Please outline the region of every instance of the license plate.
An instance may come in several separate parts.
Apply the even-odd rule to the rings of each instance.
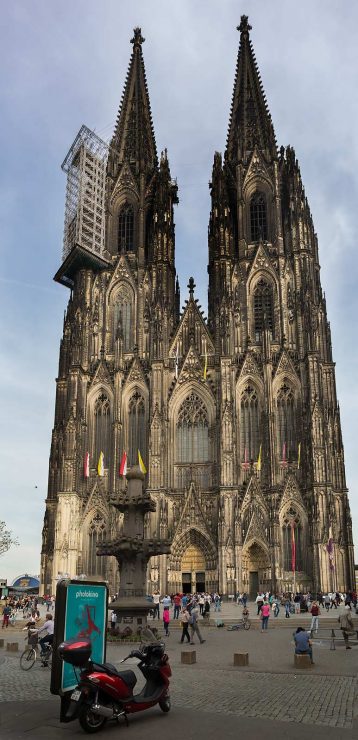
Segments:
[[[72,692],[71,696],[71,700],[76,701],[80,700],[81,692],[80,690],[76,690]]]

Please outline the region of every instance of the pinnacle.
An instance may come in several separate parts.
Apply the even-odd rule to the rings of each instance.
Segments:
[[[241,16],[241,24],[237,27],[240,32],[240,39],[230,117],[226,153],[226,160],[234,164],[239,160],[248,158],[256,145],[268,158],[277,157],[276,141],[272,122],[258,67],[249,34],[251,27],[248,22],[248,16]]]
[[[141,45],[145,42],[145,38],[142,36],[141,32],[141,28],[137,27],[133,29],[134,35],[132,39],[131,40],[131,44],[132,42],[134,48],[138,46],[141,47]]]

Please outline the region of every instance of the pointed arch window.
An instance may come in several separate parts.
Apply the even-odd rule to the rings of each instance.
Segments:
[[[125,205],[121,210],[118,217],[118,252],[120,253],[134,250],[134,208],[130,205]]]
[[[96,464],[102,451],[104,454],[105,466],[108,467],[108,457],[110,449],[111,414],[111,405],[108,396],[103,392],[95,401],[93,412],[93,429],[92,448],[93,448],[95,464]]]
[[[123,348],[124,352],[128,352],[132,351],[134,344],[133,328],[134,322],[134,304],[132,292],[128,285],[122,285],[115,299],[113,311],[113,338],[114,342],[118,338],[123,340]]]
[[[266,241],[268,237],[267,226],[267,208],[265,195],[260,191],[255,192],[250,201],[250,222],[251,242],[257,242],[261,240]]]
[[[240,447],[241,461],[248,460],[257,460],[261,443],[260,436],[260,411],[257,390],[249,383],[245,388],[241,395],[240,404]]]
[[[303,532],[302,522],[300,516],[295,508],[291,507],[286,513],[283,519],[281,532],[282,536],[282,555],[283,561],[282,565],[284,570],[293,572],[293,564],[296,572],[297,571],[305,571]],[[295,556],[294,558],[295,562],[293,563],[293,540],[292,529],[294,529]]]
[[[254,303],[253,307],[254,319],[254,325],[255,341],[260,341],[262,331],[266,328],[268,328],[274,336],[274,321],[273,298],[273,293],[272,286],[263,279],[260,279],[256,285],[254,291]]]
[[[145,402],[140,392],[136,391],[130,398],[128,409],[128,456],[130,465],[138,465],[138,450],[140,450],[142,457],[145,463],[147,459],[147,437],[146,430],[145,407]]]
[[[105,567],[106,563],[106,558],[97,555],[97,546],[101,544],[105,540],[107,535],[106,524],[103,515],[97,511],[91,520],[87,530],[87,562],[85,567],[85,571],[88,576],[100,576],[104,578],[106,573]]]
[[[208,413],[205,404],[193,391],[185,400],[179,409],[176,434],[177,440],[176,458],[178,463],[188,463],[207,462],[209,458],[209,430]]]
[[[294,458],[297,453],[296,430],[296,407],[294,394],[292,389],[284,382],[277,394],[277,435],[279,460],[289,460]]]

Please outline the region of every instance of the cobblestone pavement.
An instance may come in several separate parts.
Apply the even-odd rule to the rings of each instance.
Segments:
[[[241,673],[236,671],[217,668],[211,671],[197,666],[182,666],[178,663],[175,667],[171,691],[173,704],[179,707],[207,712],[229,714],[239,716],[308,724],[317,724],[343,728],[352,728],[355,693],[357,689],[357,680],[352,676],[320,676],[311,674],[297,675],[250,672]],[[28,672],[22,671],[19,665],[19,658],[4,656],[0,658],[0,702],[31,699],[52,699],[49,691],[50,671],[37,664]]]

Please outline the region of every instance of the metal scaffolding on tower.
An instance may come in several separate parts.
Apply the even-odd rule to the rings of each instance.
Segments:
[[[63,263],[75,247],[81,247],[102,258],[105,246],[105,200],[106,172],[109,146],[87,127],[83,124],[62,164],[62,169],[67,175],[63,248]]]

